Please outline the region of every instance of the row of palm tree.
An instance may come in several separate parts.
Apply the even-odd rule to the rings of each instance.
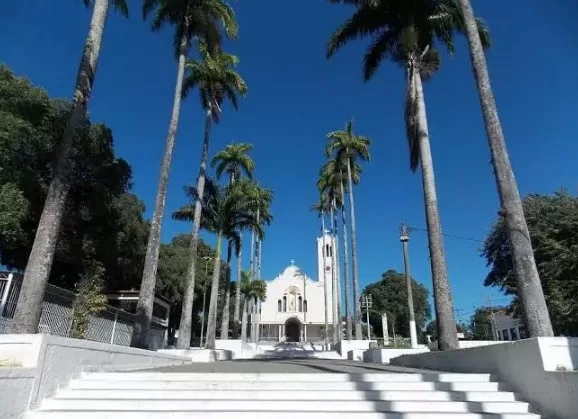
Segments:
[[[355,8],[353,15],[334,31],[327,44],[327,58],[331,58],[345,44],[359,38],[371,37],[372,41],[363,59],[363,75],[366,82],[373,77],[383,60],[389,60],[403,68],[406,76],[405,119],[410,159],[410,170],[415,171],[421,166],[424,195],[439,346],[441,350],[455,349],[459,347],[453,312],[453,305],[445,258],[425,104],[423,82],[429,80],[440,69],[440,54],[436,48],[437,44],[454,53],[454,34],[465,34],[470,48],[470,54],[480,98],[502,210],[506,221],[524,316],[531,336],[552,336],[552,328],[534,258],[533,251],[517,187],[508,155],[490,83],[484,52],[490,45],[489,31],[483,21],[475,17],[469,0],[330,0],[331,3],[351,5]],[[352,215],[352,230],[355,219]]]
[[[327,134],[328,141],[325,151],[327,160],[320,170],[317,186],[320,194],[319,201],[313,207],[319,212],[321,219],[323,240],[325,240],[325,216],[330,215],[331,236],[336,248],[339,248],[339,235],[337,231],[337,211],[341,210],[341,222],[343,246],[344,290],[346,329],[346,339],[351,340],[355,329],[355,339],[361,339],[361,313],[359,287],[359,279],[356,224],[353,185],[358,184],[360,180],[361,169],[358,160],[368,161],[370,157],[369,149],[370,143],[369,138],[353,133],[353,121],[349,120],[344,129],[331,132]],[[332,295],[334,342],[338,341],[342,336],[340,331],[341,319],[340,303],[341,299],[338,256],[337,252],[333,252],[329,255],[334,258],[332,262]],[[351,272],[349,266],[350,255],[348,249],[348,224],[346,214],[346,194],[349,199],[349,224],[351,228]],[[355,327],[353,325],[350,306],[353,301],[353,316]],[[353,295],[349,295],[352,287]],[[323,257],[327,257],[324,250]]]

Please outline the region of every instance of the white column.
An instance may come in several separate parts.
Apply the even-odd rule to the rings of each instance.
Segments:
[[[382,324],[383,332],[384,346],[388,346],[389,344],[389,335],[388,330],[387,315],[388,314],[384,313],[382,315]]]
[[[307,339],[307,326],[308,325],[304,324],[304,340],[306,343]]]
[[[278,330],[279,340],[277,341],[281,342],[282,334],[282,326],[280,323],[278,326]]]
[[[416,326],[415,321],[410,321],[410,338],[411,346],[414,350],[415,349],[418,347],[417,339]]]

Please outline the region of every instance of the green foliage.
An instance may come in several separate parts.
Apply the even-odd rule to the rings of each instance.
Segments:
[[[394,270],[389,270],[383,274],[380,280],[365,287],[363,294],[372,294],[373,306],[370,312],[370,322],[373,333],[378,336],[382,336],[383,332],[381,320],[381,315],[386,312],[388,319],[389,334],[393,334],[394,327],[396,335],[409,336],[409,318],[407,304],[407,288],[405,275]],[[412,278],[412,288],[416,326],[418,330],[422,330],[425,326],[426,322],[431,316],[431,309],[428,300],[429,292],[425,287]]]
[[[471,339],[476,340],[493,340],[492,321],[492,314],[504,309],[504,307],[477,307],[474,313],[471,317],[468,329]]]
[[[107,299],[103,293],[104,285],[104,278],[105,271],[103,266],[97,263],[92,263],[87,267],[86,272],[76,287],[76,296],[74,306],[72,330],[71,333],[72,337],[83,340],[91,317],[105,310],[106,309]]]
[[[534,251],[534,255],[555,333],[575,337],[578,333],[578,305],[576,297],[578,293],[578,197],[572,196],[564,189],[551,195],[530,194],[523,199],[523,207]],[[485,285],[499,287],[505,294],[514,296],[513,304],[510,308],[515,314],[520,315],[519,300],[517,294],[517,284],[512,264],[511,251],[504,220],[501,215],[485,241],[482,253],[491,269],[485,280]]]
[[[327,138],[329,141],[326,147],[326,155],[329,157],[334,155],[337,161],[347,162],[348,159],[352,164],[357,160],[369,161],[370,157],[369,148],[370,144],[370,140],[364,136],[353,134],[353,121],[351,120],[346,123],[345,129],[331,132],[327,134]]]
[[[127,2],[126,0],[112,0],[112,4],[115,8],[122,16],[127,17],[129,16],[129,11],[128,7]],[[94,0],[83,0],[84,5],[87,7],[92,6],[94,2]]]
[[[79,129],[75,141],[75,168],[72,174],[74,180],[66,205],[50,279],[52,283],[71,289],[84,273],[86,260],[99,261],[107,271],[106,279],[108,287],[130,287],[140,282],[149,227],[144,218],[144,206],[140,200],[129,192],[132,174],[129,164],[114,155],[112,132],[106,126],[85,120]],[[32,245],[48,188],[53,176],[53,163],[69,113],[69,104],[61,100],[51,100],[43,89],[32,86],[28,80],[17,77],[4,66],[0,66],[0,191],[0,263],[16,270],[24,270]]]
[[[241,286],[241,292],[246,298],[253,299],[259,299],[264,302],[266,298],[266,293],[267,287],[266,282],[262,280],[253,279],[252,274],[248,271],[244,271],[242,272],[240,288]]]
[[[372,38],[363,60],[363,75],[366,82],[372,78],[382,61],[389,59],[396,62],[400,44],[403,40],[404,34],[408,27],[414,27],[417,38],[415,43],[420,51],[424,50],[426,46],[434,47],[434,41],[441,43],[450,53],[454,53],[454,34],[465,34],[465,26],[459,5],[453,0],[394,0],[390,1],[344,0],[331,0],[332,3],[342,3],[356,7],[353,15],[341,25],[337,29],[330,38],[327,44],[327,58],[331,57],[346,44],[357,39]],[[486,47],[490,47],[490,39],[488,30],[483,20],[477,19],[482,44]]]
[[[226,146],[225,149],[218,152],[211,161],[211,167],[216,168],[216,177],[219,178],[226,172],[231,180],[239,179],[244,174],[250,179],[252,179],[255,168],[255,162],[247,153],[252,150],[253,146],[251,143],[234,143]]]

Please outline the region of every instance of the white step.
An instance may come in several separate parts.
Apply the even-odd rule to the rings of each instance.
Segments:
[[[298,402],[282,400],[188,400],[145,400],[127,399],[123,400],[103,399],[98,400],[88,399],[50,399],[42,402],[40,410],[109,411],[158,411],[162,412],[185,411],[195,412],[204,411],[246,411],[289,412],[296,409],[300,411],[319,412],[446,412],[500,413],[528,413],[529,409],[528,403],[522,402],[469,402],[447,401],[371,401],[363,400],[359,401],[335,400],[329,402],[322,400],[302,400]]]
[[[475,382],[484,382],[495,381],[496,377],[486,374],[431,373],[422,374],[400,373],[338,374],[277,373],[179,373],[145,372],[128,373],[90,373],[82,377],[87,380],[132,381],[226,381],[291,381],[304,382],[315,381],[344,382],[378,382],[393,381],[416,382],[424,381],[433,382],[458,382],[462,381]]]
[[[509,402],[516,402],[516,395],[512,392],[482,391],[460,392],[434,391],[406,391],[402,390],[382,391],[368,391],[302,390],[289,391],[285,390],[222,390],[216,389],[212,390],[147,390],[83,389],[66,389],[59,392],[55,399],[105,399],[114,400],[129,399],[136,400],[140,399],[159,400],[213,400],[217,399],[228,400],[321,400],[329,401],[334,400],[368,400],[399,401],[403,400],[438,401],[459,401],[482,402],[490,401]]]
[[[26,414],[25,419],[155,419],[189,419],[193,418],[204,419],[331,419],[540,419],[540,416],[533,414],[504,414],[500,415],[490,414],[464,413],[394,413],[372,412],[341,412],[337,413],[327,412],[304,412],[293,410],[289,412],[275,412],[274,416],[269,412],[248,412],[238,411],[216,412],[172,412],[168,414],[164,412],[121,412],[117,411],[101,412],[56,411],[30,412]]]
[[[497,382],[469,382],[465,381],[455,382],[388,381],[378,382],[355,382],[309,381],[305,383],[296,381],[224,381],[210,382],[178,380],[178,381],[159,380],[153,381],[149,380],[131,381],[109,380],[102,378],[88,377],[91,379],[79,379],[71,381],[69,387],[73,389],[99,389],[122,390],[128,389],[141,390],[279,390],[301,390],[305,388],[309,390],[322,390],[345,391],[357,390],[374,391],[397,390],[420,391],[430,391],[434,390],[443,391],[490,391],[509,390],[505,384]]]

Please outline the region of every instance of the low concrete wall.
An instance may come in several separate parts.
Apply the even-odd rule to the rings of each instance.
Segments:
[[[243,341],[241,340],[232,339],[224,340],[219,339],[215,341],[215,349],[220,350],[224,350],[232,352],[232,358],[237,359],[243,358]]]
[[[363,352],[363,362],[389,364],[391,359],[404,355],[410,355],[423,353],[430,352],[428,348],[418,348],[414,349],[410,348],[402,348],[398,349],[370,349]]]
[[[476,347],[494,345],[496,344],[507,343],[507,341],[475,341],[459,341],[459,345],[460,349],[464,349]],[[431,342],[427,345],[430,350],[434,351],[438,351],[438,343],[436,340],[435,342]]]
[[[0,368],[0,419],[20,417],[29,407],[33,408],[44,398],[52,396],[60,386],[66,385],[71,378],[85,371],[138,369],[156,366],[178,365],[190,362],[186,357],[121,346],[49,335],[17,335],[0,335],[0,359],[9,359],[17,368]]]
[[[391,360],[391,364],[410,367],[459,372],[496,374],[516,392],[520,394],[545,416],[566,419],[574,419],[578,417],[578,372],[566,372],[546,371],[561,362],[571,366],[577,360],[575,349],[578,344],[578,338],[534,338],[513,342],[506,342],[502,344],[441,352],[433,352],[399,357]]]
[[[377,344],[376,340],[342,340],[335,345],[335,350],[340,354],[342,358],[347,359],[349,352],[353,350],[368,350],[371,343]]]
[[[234,359],[234,355],[232,351],[220,349],[212,349],[193,348],[189,349],[164,349],[156,351],[161,354],[167,354],[184,357],[190,361],[204,363]]]

